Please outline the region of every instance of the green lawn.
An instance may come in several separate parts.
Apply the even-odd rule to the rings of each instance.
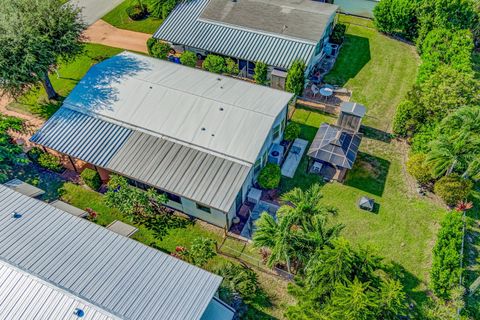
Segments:
[[[391,120],[394,114],[396,105],[403,99],[404,95],[412,86],[415,80],[419,60],[414,47],[387,37],[379,33],[375,30],[357,25],[369,20],[341,15],[340,22],[347,22],[347,35],[334,69],[324,78],[326,82],[344,86],[353,91],[352,101],[358,102],[366,105],[368,109],[364,124],[387,132],[391,127]],[[348,22],[358,23],[355,25]]]
[[[126,0],[111,11],[105,15],[102,19],[117,28],[146,33],[153,34],[158,28],[162,24],[162,19],[152,18],[154,17],[149,17],[143,20],[138,21],[134,21],[129,18],[126,12],[126,10],[129,6],[137,4],[139,2],[136,0]]]
[[[346,40],[335,67],[327,77],[328,82],[344,85],[353,91],[352,101],[363,103],[367,106],[367,113],[362,130],[364,135],[355,166],[348,174],[345,183],[326,183],[323,187],[323,203],[339,208],[339,215],[332,220],[345,224],[343,235],[356,244],[370,246],[376,249],[381,256],[396,263],[403,272],[403,281],[409,297],[420,303],[426,301],[431,257],[431,249],[435,241],[439,221],[445,212],[444,208],[430,200],[418,196],[405,171],[404,162],[408,149],[403,143],[390,139],[389,131],[396,106],[413,84],[417,70],[418,58],[412,47],[384,36],[372,29],[352,24],[348,26]],[[335,118],[308,109],[296,109],[291,121],[299,123],[302,129],[301,137],[311,141],[322,122],[336,122]],[[279,189],[284,192],[296,186],[306,188],[314,183],[323,183],[320,177],[306,173],[307,159],[304,157],[293,179],[283,178]],[[374,198],[377,204],[376,213],[371,213],[358,209],[356,202],[363,195]],[[352,21],[362,24],[362,19],[347,17]]]
[[[41,85],[28,91],[26,94],[19,98],[17,102],[13,102],[6,108],[24,113],[39,115],[44,118],[50,117],[60,106],[62,101],[71,91],[86,73],[92,65],[121,52],[121,49],[114,48],[96,44],[86,44],[84,53],[76,58],[74,61],[68,63],[62,62],[59,63],[58,71],[59,77],[55,72],[51,74],[50,78],[53,86],[62,98],[57,102],[48,101],[45,91]]]

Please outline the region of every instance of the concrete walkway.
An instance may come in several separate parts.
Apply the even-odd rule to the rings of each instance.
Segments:
[[[94,23],[121,3],[124,1],[122,0],[70,0],[69,3],[74,5],[82,9],[82,16],[84,21],[87,25],[91,25]]]
[[[152,36],[149,34],[143,33],[120,29],[116,28],[102,20],[98,20],[86,30],[84,34],[87,38],[86,42],[96,43],[104,45],[138,52],[147,53],[146,41]]]

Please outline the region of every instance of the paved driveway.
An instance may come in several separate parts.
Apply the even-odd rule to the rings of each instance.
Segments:
[[[92,24],[121,3],[124,0],[70,0],[70,3],[74,4],[82,9],[82,15],[84,20],[87,25],[91,25]]]

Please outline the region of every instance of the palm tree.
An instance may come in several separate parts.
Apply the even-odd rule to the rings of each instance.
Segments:
[[[480,108],[476,107],[460,109],[443,120],[440,125],[439,136],[431,145],[431,150],[427,155],[426,164],[430,166],[434,179],[444,175],[448,175],[456,171],[463,172],[462,176],[465,178],[470,177],[479,177],[480,173]]]
[[[305,266],[313,254],[327,245],[338,236],[344,225],[337,224],[330,227],[327,224],[328,215],[335,214],[335,209],[323,206],[319,201],[322,197],[319,185],[314,185],[306,191],[296,188],[282,196],[282,201],[288,202],[278,210],[276,219],[267,213],[263,213],[259,220],[255,223],[257,228],[253,237],[253,242],[256,247],[265,247],[271,250],[271,254],[268,259],[267,264],[272,267],[275,263],[285,262],[288,271],[291,272],[294,265],[297,272],[304,266]]]

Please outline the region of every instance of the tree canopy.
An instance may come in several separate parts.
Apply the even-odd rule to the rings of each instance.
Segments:
[[[22,94],[27,89],[42,82],[49,98],[54,99],[57,95],[50,82],[48,74],[52,67],[57,64],[58,60],[70,60],[83,51],[83,46],[80,42],[85,25],[80,18],[80,9],[76,8],[69,4],[62,5],[60,0],[10,0],[4,1],[0,7],[0,79],[1,77],[0,88],[3,93],[15,98]]]

